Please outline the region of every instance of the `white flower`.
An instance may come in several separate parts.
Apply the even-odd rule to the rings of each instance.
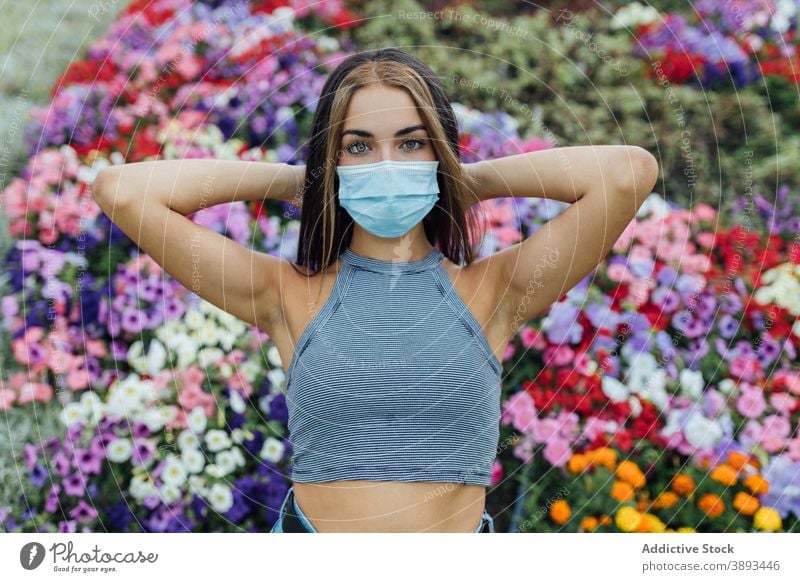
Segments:
[[[199,434],[205,431],[207,424],[207,418],[204,409],[198,406],[193,409],[192,410],[187,417],[188,427],[197,434]]]
[[[219,366],[219,371],[221,376],[225,378],[230,378],[230,377],[233,373],[233,369],[230,364],[226,363],[223,363],[223,364]]]
[[[64,406],[60,412],[59,417],[61,421],[65,426],[69,427],[78,422],[86,422],[86,414],[85,409],[79,402],[70,402]]]
[[[162,483],[160,490],[161,497],[164,504],[170,505],[181,499],[182,495],[181,491],[179,487],[173,484],[169,483]]]
[[[701,371],[694,371],[686,368],[682,368],[679,373],[679,378],[681,389],[684,395],[688,396],[695,401],[699,400],[701,398],[705,384]]]
[[[228,434],[225,431],[217,429],[210,429],[205,436],[205,441],[208,449],[213,452],[217,452],[228,448],[233,444]]]
[[[629,389],[618,380],[608,375],[603,375],[601,382],[602,391],[612,402],[623,402],[629,397]]]
[[[279,351],[274,344],[267,350],[267,358],[272,367],[284,367]]]
[[[231,430],[231,438],[233,442],[237,444],[241,444],[245,440],[252,438],[252,433],[248,430],[237,427]]]
[[[195,491],[202,496],[206,497],[208,493],[208,486],[207,488],[205,477],[198,475],[189,475],[188,481],[193,491]]]
[[[177,457],[171,456],[166,461],[161,474],[161,478],[163,482],[178,486],[182,485],[186,481],[187,473],[181,462]]]
[[[203,469],[205,465],[205,458],[202,452],[198,449],[189,448],[182,451],[181,456],[182,461],[185,468],[189,473],[200,473]]]
[[[245,464],[245,459],[243,455],[242,451],[240,447],[233,447],[230,451],[233,457],[236,464],[242,468]]]
[[[717,385],[718,390],[724,394],[729,395],[732,393],[736,386],[735,382],[731,378],[727,378],[720,381]]]
[[[131,441],[126,438],[118,438],[108,444],[106,448],[106,456],[110,461],[120,463],[127,461],[131,457],[132,449],[133,449]]]
[[[260,453],[260,457],[265,460],[275,463],[277,463],[282,459],[285,448],[283,442],[273,437],[267,437],[265,440]]]
[[[182,342],[176,349],[177,357],[178,355],[177,362],[178,367],[182,369],[187,367],[194,362],[199,346],[197,342],[191,338],[187,337],[185,342]]]
[[[227,475],[236,469],[236,460],[231,450],[224,450],[216,454],[215,459],[215,463],[219,469],[222,475]]]
[[[203,313],[195,309],[193,309],[184,314],[183,321],[188,328],[194,330],[201,328],[206,322],[206,319]]]
[[[154,376],[164,369],[167,359],[167,352],[164,345],[159,340],[155,338],[151,340],[147,356],[147,373],[152,376]]]
[[[200,350],[197,356],[197,363],[204,369],[209,367],[215,365],[217,361],[225,355],[222,350],[215,346],[208,347],[205,347]]]
[[[216,483],[210,487],[208,494],[208,499],[214,510],[221,513],[226,512],[233,506],[233,496],[229,487],[221,483]]]
[[[254,361],[250,359],[248,359],[239,366],[239,372],[250,383],[254,382],[261,370],[261,366]]]
[[[137,499],[141,499],[147,496],[156,495],[158,491],[150,476],[146,473],[141,473],[132,477],[130,485],[130,491],[132,496]]]
[[[181,450],[187,450],[198,449],[200,446],[200,442],[196,434],[189,429],[184,429],[179,433],[177,441],[178,445]]]
[[[221,468],[217,465],[213,463],[210,463],[205,466],[205,473],[214,478],[219,478],[223,476],[223,472]]]
[[[235,412],[239,414],[244,414],[247,407],[241,395],[238,391],[234,390],[231,394],[230,399],[230,403],[231,409]]]
[[[173,420],[177,417],[178,409],[173,405],[162,405],[154,408],[149,408],[141,415],[141,419],[152,433],[161,430],[165,425]]]
[[[137,373],[142,374],[146,373],[147,362],[143,352],[143,343],[140,339],[131,344],[128,350],[126,358],[128,363]]]
[[[643,24],[647,24],[658,19],[659,15],[658,11],[650,5],[645,6],[638,2],[632,2],[619,9],[614,15],[610,24],[612,29],[627,28],[634,28],[639,25]]]
[[[207,321],[200,328],[196,330],[195,336],[200,344],[207,346],[217,345],[218,339],[218,334],[216,328],[212,323]]]
[[[83,408],[85,418],[87,419],[88,423],[93,424],[97,423],[103,417],[104,409],[104,404],[98,395],[92,391],[84,391],[80,399],[80,403]]]
[[[687,421],[684,426],[684,435],[687,441],[697,449],[710,450],[719,442],[723,435],[722,429],[718,422],[707,418],[697,411],[692,411]]]
[[[631,413],[633,417],[638,417],[641,413],[643,408],[640,401],[638,397],[632,394],[628,400],[631,409]]]

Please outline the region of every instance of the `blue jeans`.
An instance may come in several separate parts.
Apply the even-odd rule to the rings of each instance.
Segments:
[[[304,514],[297,503],[294,496],[293,486],[291,486],[286,495],[281,506],[279,516],[277,520],[270,531],[270,533],[288,533],[284,531],[284,520],[287,519],[287,507],[290,502],[293,509],[292,515],[297,517],[299,524],[306,533],[319,533]],[[480,522],[474,533],[479,533],[485,529],[484,533],[494,533],[494,523],[492,517],[485,509]]]

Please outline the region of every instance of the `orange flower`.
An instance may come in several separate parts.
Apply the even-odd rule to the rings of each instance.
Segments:
[[[597,518],[592,516],[587,516],[582,519],[581,525],[581,529],[584,531],[592,531],[597,528],[599,523]]]
[[[559,499],[553,503],[550,509],[549,514],[552,520],[559,525],[566,523],[569,519],[572,513],[568,503],[563,499]]]
[[[750,456],[738,451],[731,451],[728,455],[727,463],[737,470],[741,470],[748,462]]]
[[[713,480],[717,481],[727,486],[732,486],[736,484],[738,480],[738,474],[736,469],[727,464],[724,463],[717,466],[711,471],[710,476]]]
[[[640,526],[637,531],[643,533],[664,533],[666,529],[665,524],[655,515],[648,513],[643,513]]]
[[[769,487],[768,481],[759,475],[754,473],[746,477],[743,484],[755,495],[767,494]]]
[[[620,462],[616,471],[616,476],[620,479],[630,484],[635,488],[641,488],[647,483],[644,475],[637,465],[633,461],[625,460]]]
[[[722,514],[725,508],[724,503],[720,497],[712,493],[706,493],[699,499],[697,504],[699,508],[711,517],[717,517]]]
[[[668,509],[674,506],[678,502],[679,498],[674,492],[670,491],[664,491],[658,495],[654,501],[653,506],[654,509]]]
[[[692,492],[695,488],[695,484],[691,476],[684,474],[680,474],[675,476],[672,482],[672,489],[679,495],[686,495]]]
[[[601,465],[605,467],[610,471],[613,471],[617,460],[616,452],[611,447],[600,447],[587,452],[586,455],[590,464],[595,465]]]
[[[576,475],[584,471],[589,464],[589,460],[586,455],[578,453],[572,456],[569,460],[567,464],[569,471]]]
[[[632,500],[634,496],[634,492],[633,488],[629,483],[615,479],[611,489],[611,497],[618,501],[623,502]]]
[[[736,493],[733,500],[733,506],[736,510],[745,515],[753,515],[760,505],[759,500],[755,497],[748,494],[742,491]]]
[[[611,517],[606,514],[601,514],[600,518],[599,519],[600,525],[610,525],[612,522]]]

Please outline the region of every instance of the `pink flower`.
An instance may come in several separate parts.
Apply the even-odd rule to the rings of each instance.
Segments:
[[[493,465],[490,484],[492,487],[496,485],[501,481],[503,474],[503,468],[502,464],[499,460],[495,459]]]
[[[574,360],[574,351],[568,346],[562,344],[558,346],[551,346],[545,349],[543,357],[546,366],[563,367]]]
[[[540,443],[545,443],[556,437],[561,438],[559,434],[560,428],[558,420],[553,418],[544,418],[533,424],[533,428],[531,434],[535,442]]]
[[[759,388],[742,384],[741,395],[737,398],[736,407],[740,414],[749,418],[759,418],[766,408],[766,402],[764,398],[763,393]]]
[[[769,398],[770,404],[777,412],[788,415],[795,407],[797,399],[786,393],[772,393]]]
[[[11,409],[16,398],[16,394],[11,390],[4,389],[0,389],[0,410],[6,410]]]
[[[537,410],[531,397],[525,390],[513,393],[503,405],[503,410],[501,416],[501,422],[504,424],[511,424],[517,431],[524,432],[529,432],[537,417]]]
[[[709,221],[713,220],[716,216],[716,210],[711,206],[705,203],[701,203],[692,208],[693,219],[701,221]]]
[[[26,404],[34,401],[47,402],[53,398],[53,390],[50,385],[43,383],[32,383],[28,382],[22,386],[19,391],[18,404]]]
[[[565,464],[572,455],[572,451],[567,440],[559,437],[548,441],[544,448],[544,457],[551,465],[559,467]]]
[[[591,416],[585,420],[583,428],[583,437],[590,441],[594,440],[597,436],[605,434],[607,432],[607,428],[608,421],[595,416]]]
[[[762,446],[768,453],[776,453],[783,449],[788,438],[791,432],[791,426],[789,420],[783,416],[772,414],[765,418],[763,424],[763,431],[761,441]]]

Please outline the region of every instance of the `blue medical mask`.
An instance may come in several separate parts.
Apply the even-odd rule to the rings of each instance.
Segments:
[[[396,238],[405,234],[425,217],[437,202],[440,192],[437,179],[438,161],[419,161],[403,162],[387,160],[379,162],[349,166],[336,166],[339,179],[339,202],[357,224],[372,234],[384,238]]]

